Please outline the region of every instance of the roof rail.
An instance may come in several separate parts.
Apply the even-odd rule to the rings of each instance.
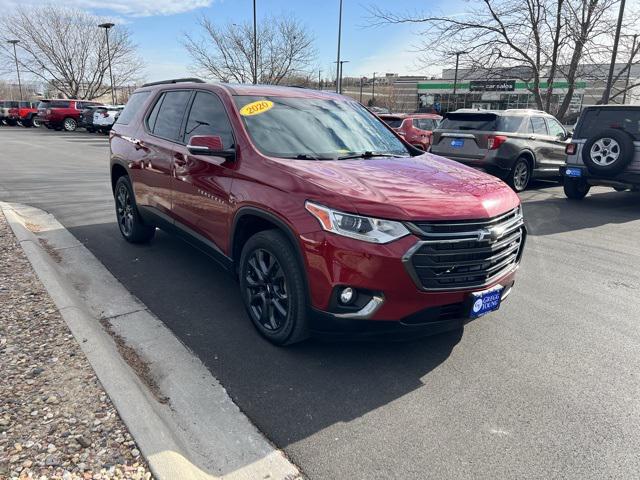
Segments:
[[[143,87],[165,84],[172,84],[189,82],[194,83],[207,83],[203,80],[198,78],[178,78],[176,79],[171,79],[143,84]]]

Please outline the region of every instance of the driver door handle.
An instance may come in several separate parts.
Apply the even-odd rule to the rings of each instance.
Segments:
[[[182,167],[186,165],[186,160],[183,154],[179,153],[175,153],[174,156],[174,164],[177,166]]]

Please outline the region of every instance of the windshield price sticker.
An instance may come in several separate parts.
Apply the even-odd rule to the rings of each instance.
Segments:
[[[251,116],[261,114],[273,108],[274,104],[272,101],[266,100],[262,100],[260,101],[252,102],[242,107],[239,112],[243,116]]]

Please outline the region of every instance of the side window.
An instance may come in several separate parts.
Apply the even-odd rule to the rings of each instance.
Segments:
[[[150,132],[153,132],[158,114],[159,111],[165,96],[163,93],[158,99],[155,104],[150,114],[147,119],[147,127]],[[126,113],[126,106],[125,111]]]
[[[81,102],[76,102],[75,105],[75,109],[78,110],[83,110],[81,109],[85,108],[85,103]]]
[[[182,90],[180,91],[171,91],[165,92],[163,101],[161,105],[152,131],[154,135],[173,141],[179,141],[180,130],[186,106],[191,95],[191,91]]]
[[[128,124],[143,105],[144,103],[151,93],[151,91],[144,91],[142,92],[137,92],[132,94],[127,103],[122,113],[118,118],[116,123],[121,124]]]
[[[565,131],[563,127],[556,120],[551,118],[547,118],[547,125],[549,130],[549,134],[552,136],[563,139],[565,138]]]
[[[195,135],[213,135],[221,137],[224,148],[231,148],[234,144],[232,129],[222,102],[216,95],[204,92],[196,92],[186,125],[184,139],[185,143],[189,143],[190,138]]]
[[[533,129],[533,133],[541,135],[548,135],[547,126],[546,128],[546,123],[543,117],[531,117],[531,124]]]

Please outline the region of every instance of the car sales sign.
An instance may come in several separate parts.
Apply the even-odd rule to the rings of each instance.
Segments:
[[[474,80],[469,82],[469,90],[473,92],[487,92],[510,91],[515,91],[515,80]]]

